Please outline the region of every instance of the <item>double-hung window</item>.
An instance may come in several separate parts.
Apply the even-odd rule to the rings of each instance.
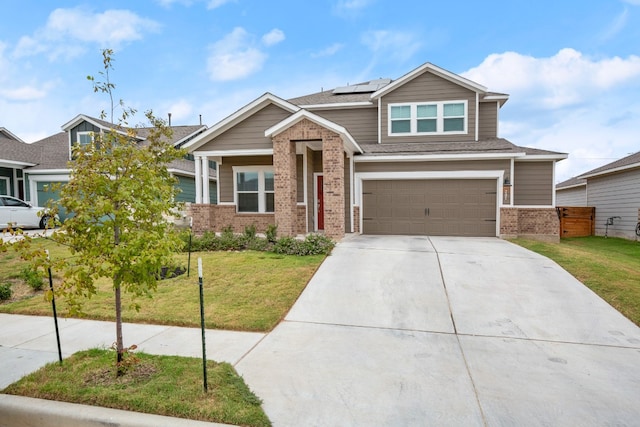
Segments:
[[[389,136],[417,135],[425,135],[434,134],[438,135],[449,134],[461,134],[466,133],[467,127],[467,100],[461,101],[433,102],[401,104],[389,104]]]
[[[272,167],[234,167],[234,186],[237,211],[241,213],[270,213],[274,212],[274,173]]]

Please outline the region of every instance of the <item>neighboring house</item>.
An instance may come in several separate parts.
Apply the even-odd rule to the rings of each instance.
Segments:
[[[48,191],[50,184],[68,182],[71,171],[68,164],[71,157],[71,146],[76,143],[83,144],[89,142],[94,133],[107,132],[113,127],[111,123],[81,114],[62,126],[63,131],[28,145],[18,140],[10,142],[13,151],[7,154],[3,148],[0,157],[0,164],[11,167],[0,168],[0,172],[14,177],[14,194],[36,206],[45,206],[49,199],[58,199],[57,194]],[[181,191],[177,199],[182,202],[195,202],[195,183],[196,167],[190,154],[188,158],[177,160],[169,164],[169,170],[178,180],[178,186]],[[172,126],[173,134],[171,143],[180,147],[207,129],[203,124],[195,126]],[[209,203],[217,203],[217,196],[215,189],[215,170],[209,170],[209,178],[213,183],[209,198]],[[136,136],[142,145],[150,128],[135,128]],[[0,138],[1,145],[7,143]],[[64,219],[64,212],[61,219]]]
[[[556,185],[556,202],[557,206],[574,207],[587,207],[587,180],[576,177],[573,177]]]
[[[22,171],[24,168],[34,166],[33,159],[33,151],[30,146],[12,133],[4,127],[0,127],[0,195],[8,195],[24,199],[24,177]]]
[[[636,226],[640,219],[640,151],[628,156],[585,173],[575,178],[584,182],[582,188],[585,204],[576,206],[586,206],[595,207],[595,235],[606,235],[632,239],[636,239]],[[563,194],[567,187],[560,183],[556,190],[558,200],[566,200]],[[563,201],[562,205],[571,206]]]
[[[491,92],[483,86],[427,62],[397,80],[381,79],[321,92],[288,100],[266,93],[188,142],[184,146],[196,157],[196,164],[214,159],[218,165],[218,204],[214,206],[205,201],[207,176],[196,171],[196,203],[191,206],[195,232],[221,229],[229,225],[239,232],[252,223],[262,230],[270,224],[277,224],[279,235],[294,235],[320,231],[338,240],[346,233],[471,236],[529,236],[558,241],[558,219],[555,210],[554,172],[555,162],[567,158],[566,154],[517,146],[498,136],[499,112],[509,95]]]

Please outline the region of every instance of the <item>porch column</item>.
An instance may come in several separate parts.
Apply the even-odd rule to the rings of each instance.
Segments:
[[[345,189],[344,176],[345,172],[343,143],[339,135],[331,132],[325,132],[322,140],[324,185],[324,223],[325,235],[329,237],[339,239],[345,236]]]
[[[274,186],[275,212],[275,221],[278,228],[278,234],[286,236],[295,236],[297,232],[297,190],[296,157],[295,142],[291,141],[286,134],[289,132],[278,135],[273,138]]]
[[[209,183],[210,185],[209,176],[209,166],[208,157],[204,156],[201,161],[203,162],[201,167],[202,171],[202,194],[203,192],[202,203],[205,204],[210,204],[210,198]]]
[[[196,156],[195,159],[195,204],[203,204],[202,193],[202,175],[201,164],[202,164],[200,156]]]

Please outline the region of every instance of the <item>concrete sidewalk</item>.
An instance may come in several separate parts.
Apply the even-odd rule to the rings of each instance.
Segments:
[[[0,359],[2,367],[0,371],[0,388],[3,388],[50,362],[56,362],[58,358],[54,322],[53,317],[28,316],[4,314],[0,313]],[[124,346],[137,345],[139,351],[151,354],[202,357],[201,332],[200,328],[193,328],[123,323]],[[110,348],[115,339],[115,324],[111,322],[58,318],[63,358],[78,351],[93,348]],[[256,345],[266,335],[261,333],[206,330],[207,359],[225,362],[234,365]]]

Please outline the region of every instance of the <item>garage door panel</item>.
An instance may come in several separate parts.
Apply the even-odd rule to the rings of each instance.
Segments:
[[[368,234],[448,235],[455,236],[496,236],[496,181],[489,179],[476,180],[464,179],[446,179],[441,180],[399,180],[363,181],[363,233]]]

